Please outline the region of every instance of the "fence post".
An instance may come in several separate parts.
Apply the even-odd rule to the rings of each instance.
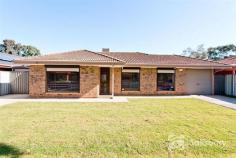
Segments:
[[[235,96],[235,69],[233,67],[232,80],[232,95]]]

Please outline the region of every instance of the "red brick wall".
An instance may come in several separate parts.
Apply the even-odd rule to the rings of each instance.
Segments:
[[[44,65],[31,65],[29,71],[29,95],[34,97],[38,97],[46,95],[45,94],[46,84],[45,86],[46,77],[46,73]]]
[[[80,87],[81,97],[98,97],[99,93],[100,75],[100,68],[98,67],[85,66],[81,66],[80,69]]]
[[[185,83],[186,75],[186,71],[185,69],[181,69],[184,71],[180,71],[180,69],[176,69],[175,74],[175,91],[157,91],[157,94],[160,95],[177,95],[186,94]]]
[[[114,84],[115,82],[114,87],[114,94],[116,95],[120,95],[121,91],[121,68],[114,68]]]
[[[46,92],[46,70],[44,65],[31,65],[29,73],[29,92],[30,96],[35,97],[91,97],[99,97],[100,72],[100,68],[92,66],[80,66],[80,92],[66,93],[58,93]],[[185,84],[186,70],[180,71],[176,68],[175,91],[157,91],[157,68],[140,68],[140,91],[121,91],[121,68],[114,68],[114,91],[115,95],[170,95],[185,94]],[[111,90],[112,84],[111,77],[112,73],[110,73],[110,92]]]
[[[157,74],[157,69],[153,68],[141,68],[140,75],[140,88],[141,94],[149,94],[154,95],[156,92],[157,82],[156,84]]]
[[[100,69],[99,67],[85,66],[81,66],[80,69],[80,92],[64,93],[46,92],[47,87],[46,86],[46,70],[44,65],[32,65],[30,66],[29,77],[29,95],[33,97],[86,97],[98,97],[99,92],[100,74]]]
[[[180,72],[178,68],[176,71],[175,84],[175,91],[157,91],[157,69],[155,68],[141,68],[140,71],[140,91],[121,91],[121,68],[115,68],[115,95],[172,95],[185,94],[185,80],[186,72],[185,70],[181,71]]]

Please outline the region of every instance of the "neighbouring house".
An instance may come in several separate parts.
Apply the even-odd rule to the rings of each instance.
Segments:
[[[221,91],[222,92],[218,94],[220,94],[234,96],[236,96],[236,73],[235,75],[236,69],[236,56],[231,56],[226,58],[218,61],[221,63],[231,65],[231,67],[224,69],[216,70],[215,73],[218,86],[219,91]]]
[[[17,59],[21,59],[22,57],[10,54],[4,53],[0,53],[0,96],[2,95],[6,95],[12,93],[28,93],[28,67],[24,65],[20,64],[15,64],[13,61]]]
[[[102,52],[95,52],[87,50],[82,50],[59,53],[52,54],[15,60],[15,64],[29,64],[29,95],[33,97],[94,97],[120,95],[173,95],[196,94],[214,94],[214,69],[226,69],[229,65],[211,61],[197,59],[176,55],[156,55],[137,52],[110,52],[109,49],[103,49]]]
[[[21,57],[19,56],[13,55],[5,53],[0,53],[0,71],[11,71],[16,68],[20,66],[20,65],[12,63],[14,62],[12,61]]]

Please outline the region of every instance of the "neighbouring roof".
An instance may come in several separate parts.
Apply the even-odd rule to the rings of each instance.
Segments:
[[[11,62],[16,59],[20,58],[22,57],[10,54],[4,53],[0,53],[0,60],[5,61]]]
[[[13,64],[12,62],[0,60],[0,68],[12,68]]]
[[[18,56],[5,53],[0,53],[0,68],[12,68],[16,66],[20,66],[15,64],[12,62],[16,59],[20,59],[23,57]]]
[[[231,56],[233,57],[224,58],[226,59],[219,60],[219,62],[225,64],[236,65],[236,56]]]
[[[132,66],[149,66],[178,67],[176,66],[183,67],[229,67],[229,65],[217,62],[205,60],[198,59],[177,55],[158,55],[148,54],[137,52],[94,52],[86,50],[79,50],[77,51],[72,51],[60,53],[51,54],[42,56],[39,56],[15,60],[15,63],[32,64],[48,64],[52,65],[54,64],[58,65],[69,64],[73,64],[104,65],[111,65]]]

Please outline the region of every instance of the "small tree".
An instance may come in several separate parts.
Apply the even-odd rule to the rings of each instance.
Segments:
[[[10,54],[17,55],[19,50],[16,49],[16,44],[14,40],[13,40],[5,39],[7,40],[3,40],[3,43],[5,47],[5,53]]]
[[[207,52],[209,57],[209,59],[216,60],[222,59],[227,56],[231,55],[235,55],[236,53],[236,46],[232,44],[228,45],[220,46],[216,47],[212,47],[208,48]]]
[[[22,47],[21,45],[21,49],[20,53],[21,51],[21,56],[25,57],[28,56],[36,56],[40,55],[40,51],[35,47],[28,45],[23,45]]]
[[[236,46],[232,44],[222,46],[212,47],[211,47],[206,50],[205,50],[203,45],[202,44],[196,47],[198,48],[195,49],[187,48],[187,49],[183,51],[183,55],[195,58],[204,59],[218,60],[228,56],[231,55],[235,55],[236,53]]]
[[[188,56],[193,58],[206,59],[208,58],[207,51],[205,49],[203,44],[199,45],[198,45],[196,49],[188,48],[183,51],[183,55]]]
[[[1,53],[5,53],[5,45],[4,44],[0,44],[0,51]]]
[[[0,44],[0,52],[10,54],[24,56],[24,57],[27,56],[35,56],[40,55],[40,50],[33,46],[27,45],[22,45],[19,43],[17,43],[13,40],[5,39],[7,40],[3,40],[3,44]]]

